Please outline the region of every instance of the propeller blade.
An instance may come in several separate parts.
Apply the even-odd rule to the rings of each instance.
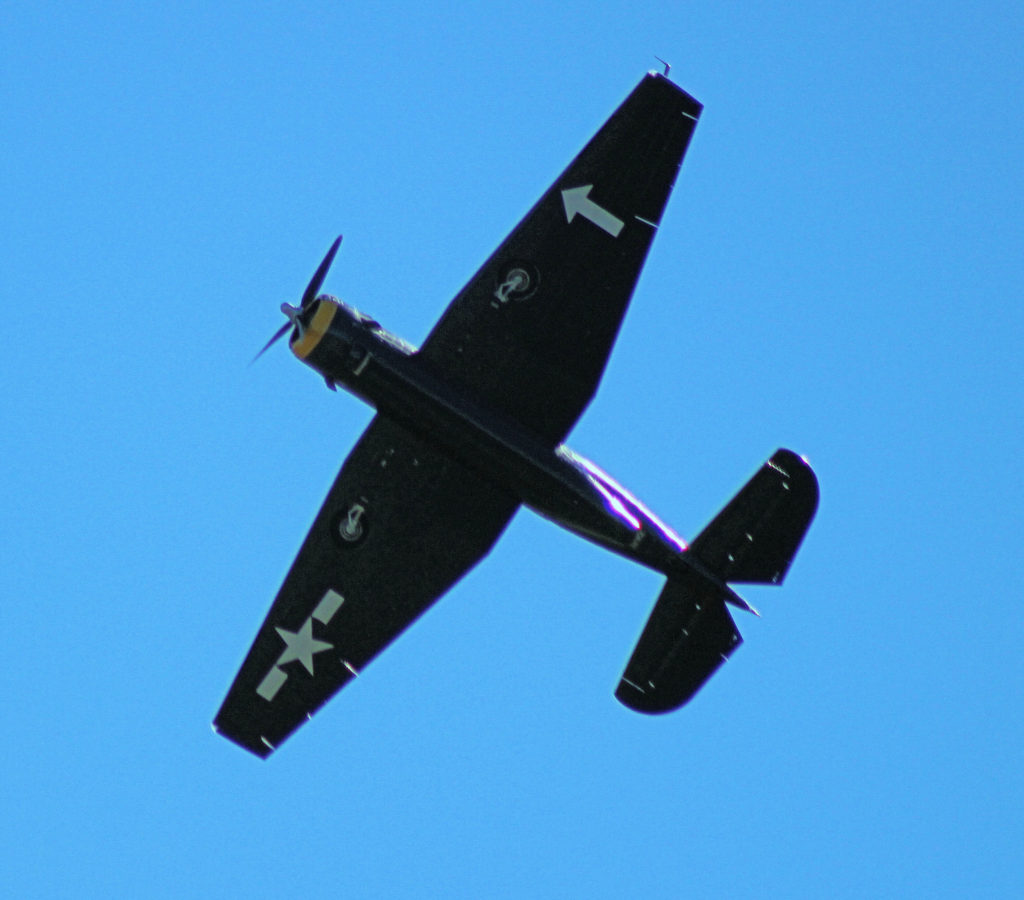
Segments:
[[[267,350],[290,330],[293,326],[293,322],[289,321],[284,324],[273,336],[267,343],[251,361],[250,366],[256,362]]]
[[[298,308],[286,303],[282,304],[281,310],[288,318],[288,322],[280,328],[252,360],[250,366],[257,361],[264,353],[293,327],[297,327],[301,336],[303,329],[303,324],[299,317],[309,304],[315,300],[342,241],[340,234],[333,243],[306,288]]]
[[[302,297],[300,308],[304,308],[316,298],[339,247],[343,237],[339,235],[330,248],[308,285]]]

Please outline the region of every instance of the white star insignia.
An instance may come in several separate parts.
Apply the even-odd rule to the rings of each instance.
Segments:
[[[314,675],[313,655],[333,648],[333,644],[313,638],[312,633],[312,618],[307,618],[301,628],[295,633],[279,627],[275,627],[276,632],[284,640],[287,645],[277,662],[276,666],[281,666],[293,660],[299,660],[310,675]]]

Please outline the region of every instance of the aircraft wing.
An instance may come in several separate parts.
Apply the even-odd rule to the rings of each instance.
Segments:
[[[555,444],[562,441],[594,394],[703,105],[661,75],[650,74],[636,88],[452,302],[422,346],[420,356],[486,406],[497,408]]]
[[[517,501],[390,420],[377,415],[343,465],[270,610],[213,724],[218,732],[264,758],[457,581],[490,550],[519,505]],[[346,540],[342,535],[354,504],[362,508]]]

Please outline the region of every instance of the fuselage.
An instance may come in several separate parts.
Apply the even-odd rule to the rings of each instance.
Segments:
[[[332,297],[321,296],[301,313],[289,343],[295,355],[323,376],[330,387],[341,386],[400,424],[440,446],[455,459],[511,493],[536,512],[579,535],[649,567],[667,573],[684,562],[686,544],[639,501],[593,463],[563,445],[552,447],[519,423],[474,402],[466,390],[444,380],[418,357],[415,348],[381,328],[377,322]]]

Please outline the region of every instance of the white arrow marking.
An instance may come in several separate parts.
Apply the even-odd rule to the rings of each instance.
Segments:
[[[624,222],[591,200],[588,196],[594,185],[586,185],[580,187],[563,190],[562,194],[567,220],[571,223],[577,213],[590,221],[612,236],[617,238],[624,225]]]

